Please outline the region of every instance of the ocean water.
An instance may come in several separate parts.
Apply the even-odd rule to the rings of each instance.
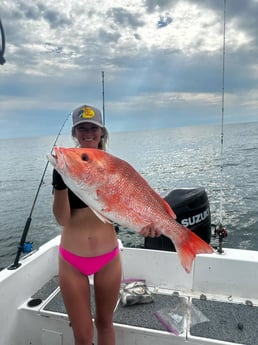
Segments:
[[[258,250],[258,134],[258,122],[224,126],[224,135],[223,156],[221,150],[220,138],[221,130],[220,126],[204,126],[146,131],[111,133],[109,142],[108,151],[131,163],[147,180],[153,188],[163,196],[173,189],[178,188],[204,187],[208,195],[211,212],[212,223],[217,224],[221,221],[228,231],[228,236],[224,241],[225,247]],[[46,154],[50,152],[56,137],[35,137],[31,138],[8,139],[0,140],[0,156],[1,160],[0,183],[0,268],[5,267],[13,262],[27,218],[31,216],[32,220],[26,241],[32,241],[35,249],[61,232],[61,227],[57,225],[52,213],[52,190],[51,181],[52,167],[48,166],[40,189],[40,182],[47,162]],[[125,245],[139,247],[143,246],[143,238],[139,236],[132,230],[121,229],[119,236]],[[61,135],[58,139],[57,145],[70,146],[74,145],[69,136]]]

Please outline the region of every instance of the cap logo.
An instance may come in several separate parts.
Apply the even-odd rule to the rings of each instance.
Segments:
[[[94,117],[95,115],[95,114],[94,110],[88,107],[83,107],[80,111],[78,115],[80,115],[78,116],[84,119],[90,119]]]

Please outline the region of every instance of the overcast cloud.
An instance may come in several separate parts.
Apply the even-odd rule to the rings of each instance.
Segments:
[[[101,71],[105,72],[105,99],[106,123],[109,131],[119,131],[195,125],[202,124],[219,124],[221,118],[223,22],[224,0],[159,1],[149,0],[144,1],[128,0],[105,1],[81,0],[62,0],[57,2],[53,0],[0,0],[0,16],[6,34],[5,64],[0,67],[0,138],[56,134],[67,115],[76,107],[84,103],[94,104],[102,109],[102,84]],[[258,34],[258,0],[227,0],[226,9],[225,123],[232,123],[258,121]]]

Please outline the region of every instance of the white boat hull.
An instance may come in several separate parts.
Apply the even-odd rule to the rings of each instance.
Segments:
[[[148,250],[133,248],[123,248],[121,252],[123,267],[123,279],[144,279],[154,296],[170,296],[175,292],[190,301],[194,299],[198,301],[202,295],[212,303],[224,303],[228,307],[241,305],[245,307],[247,302],[251,303],[253,307],[252,312],[258,305],[258,295],[257,291],[258,281],[258,252],[232,249],[225,249],[225,254],[198,255],[194,263],[191,274],[185,273],[179,261],[176,253],[153,250]],[[1,330],[0,345],[73,345],[73,337],[68,317],[64,309],[54,310],[49,307],[53,304],[55,299],[60,299],[60,291],[57,277],[58,271],[57,262],[60,237],[56,238],[42,246],[39,250],[21,260],[22,265],[17,270],[10,270],[6,269],[0,272],[0,285],[1,307],[0,324]],[[117,322],[115,313],[114,321],[117,341],[119,345],[190,344],[202,345],[207,344],[248,344],[248,342],[236,342],[237,335],[233,334],[233,341],[222,339],[220,328],[210,337],[193,335],[188,322],[186,322],[184,331],[178,336],[174,335],[163,328],[155,329],[150,327],[147,321],[142,317],[143,325],[132,324],[121,321]],[[45,297],[39,300],[39,305],[29,307],[27,302],[36,301],[37,291],[54,277],[57,285]],[[242,336],[247,330],[247,320],[243,320],[244,330],[237,319],[233,332],[239,332],[239,339],[246,339]],[[135,317],[138,311],[143,312],[143,305],[139,305],[135,310]],[[128,308],[128,319],[133,311]],[[153,300],[152,311],[157,306]],[[146,319],[151,315],[146,315]]]

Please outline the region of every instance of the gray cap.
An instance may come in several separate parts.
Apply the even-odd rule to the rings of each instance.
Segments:
[[[84,105],[77,108],[72,112],[73,124],[73,128],[79,124],[84,123],[91,123],[95,124],[100,127],[103,128],[102,115],[100,110],[92,106],[88,105]]]

